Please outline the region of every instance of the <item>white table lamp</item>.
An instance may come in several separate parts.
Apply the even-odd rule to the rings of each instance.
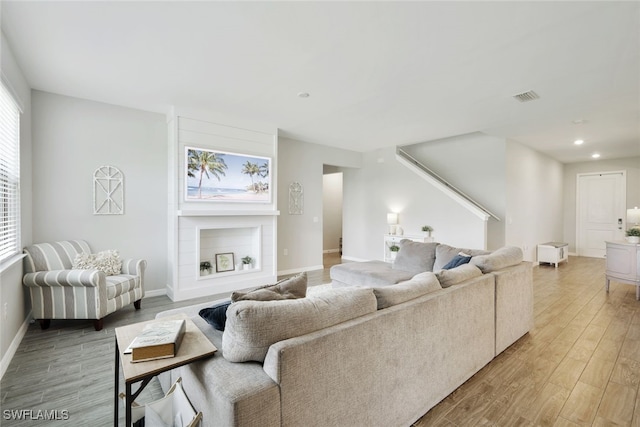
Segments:
[[[628,209],[627,212],[627,226],[630,228],[640,227],[640,210],[637,206],[632,209]]]
[[[387,216],[387,223],[389,226],[389,234],[391,235],[395,234],[396,230],[396,226],[398,223],[398,214],[396,213],[388,213]]]

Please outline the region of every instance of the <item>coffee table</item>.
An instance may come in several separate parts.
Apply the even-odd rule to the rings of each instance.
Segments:
[[[131,427],[131,404],[151,380],[155,376],[161,373],[212,355],[218,350],[192,321],[185,314],[173,316],[129,325],[115,328],[115,373],[114,396],[114,427],[118,427],[119,381],[119,369],[121,360],[125,384],[125,418],[126,426]],[[175,357],[141,362],[131,363],[131,354],[123,353],[136,336],[141,333],[146,324],[173,319],[186,319],[186,331]],[[136,391],[132,394],[132,384],[142,382]]]

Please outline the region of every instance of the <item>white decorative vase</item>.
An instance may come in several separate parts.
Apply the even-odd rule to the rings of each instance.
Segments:
[[[627,236],[626,239],[628,243],[636,244],[640,243],[640,236]]]
[[[392,262],[395,261],[397,255],[397,251],[390,251],[390,258]]]
[[[248,270],[252,267],[251,266],[250,264],[243,264],[243,270]]]

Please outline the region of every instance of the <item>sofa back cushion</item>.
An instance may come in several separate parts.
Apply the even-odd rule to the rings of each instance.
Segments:
[[[79,254],[90,254],[91,252],[89,245],[86,241],[79,240],[77,241],[63,241],[51,243],[45,243],[35,244],[24,248],[25,257],[24,264],[25,273],[32,273],[40,271],[63,270],[72,269],[74,258]]]
[[[416,275],[411,279],[397,284],[387,286],[372,288],[377,300],[377,308],[382,309],[408,301],[419,297],[428,293],[442,289],[439,282],[433,272],[424,272]]]
[[[416,274],[428,271],[432,271],[436,257],[436,248],[439,243],[428,243],[416,242],[406,239],[400,241],[400,248],[393,265],[393,269],[402,270]]]
[[[441,270],[436,272],[435,274],[442,288],[446,288],[458,284],[475,277],[482,276],[482,272],[477,266],[470,264],[464,264],[448,270]]]
[[[487,255],[474,256],[469,263],[475,265],[484,273],[488,273],[508,267],[516,265],[523,261],[523,255],[522,250],[518,247],[510,246],[501,248]]]
[[[333,289],[304,298],[299,299],[268,301],[239,301],[230,305],[226,312],[227,318],[222,340],[222,354],[228,360],[234,362],[256,361],[263,362],[270,346],[279,341],[303,335],[356,318],[377,310],[376,298],[370,288],[347,288]]]
[[[492,253],[490,251],[474,249],[467,249],[454,247],[444,244],[439,244],[436,248],[436,259],[433,267],[433,271],[438,271],[442,269],[446,265],[457,255],[462,252],[472,257],[480,255],[484,255]]]

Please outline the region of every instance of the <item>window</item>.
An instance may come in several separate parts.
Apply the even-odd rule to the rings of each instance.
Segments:
[[[4,84],[0,84],[0,262],[20,252],[20,173],[19,136],[20,111],[12,96]]]

